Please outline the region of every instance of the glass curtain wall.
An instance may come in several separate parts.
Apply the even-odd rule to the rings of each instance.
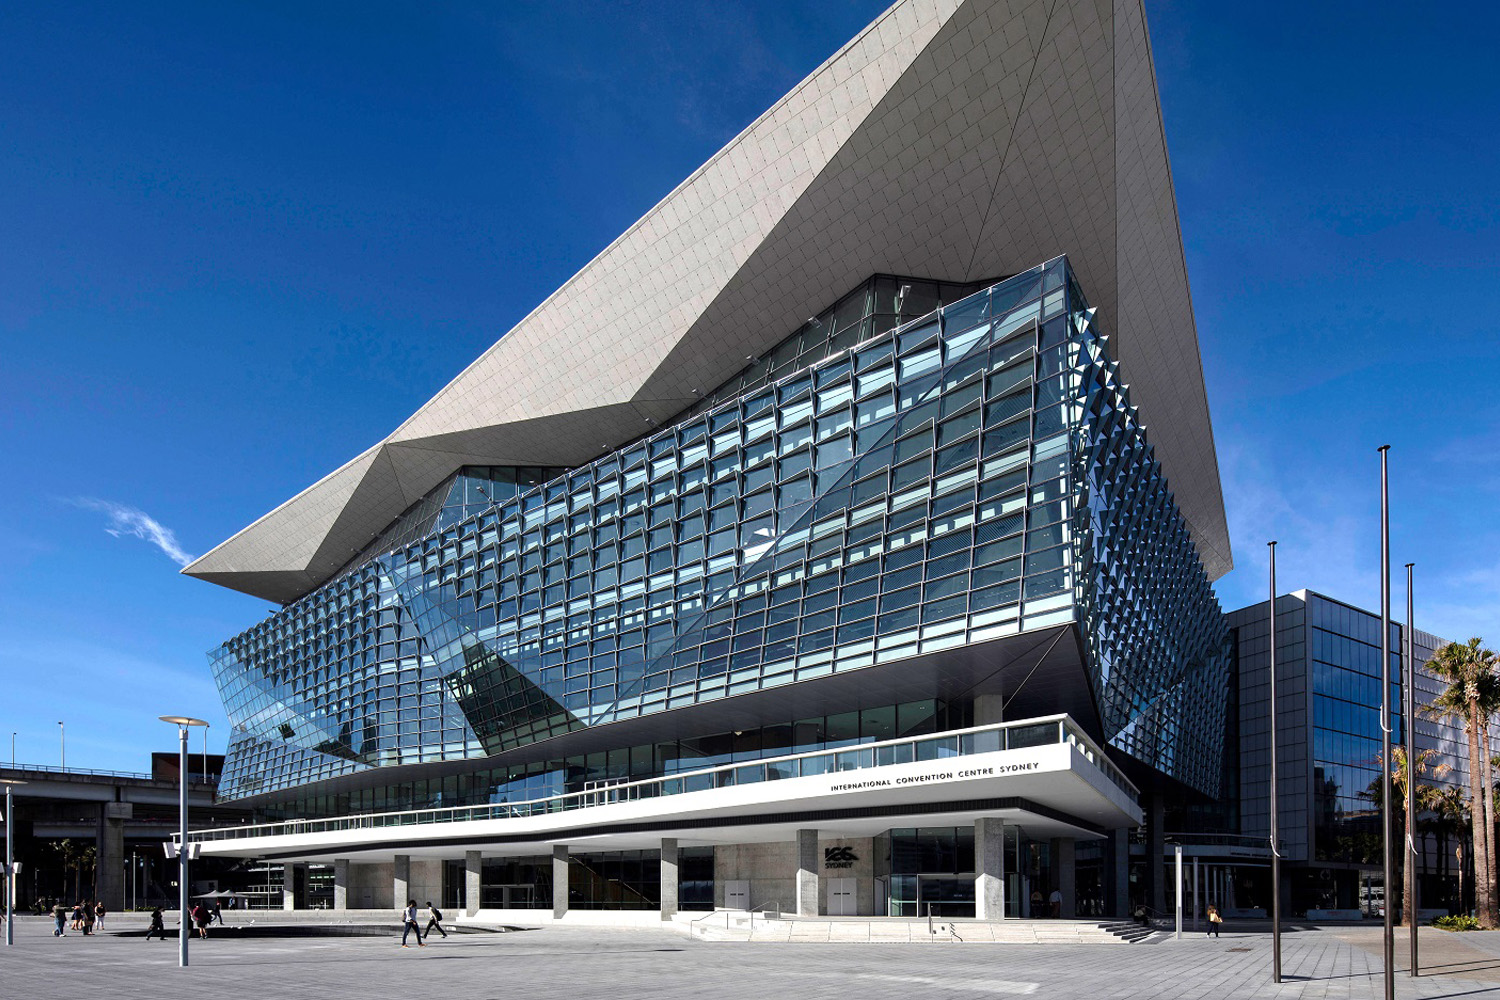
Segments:
[[[1222,724],[1222,700],[1205,697],[1226,666],[1216,603],[1098,328],[1062,257],[920,318],[799,367],[808,352],[800,345],[785,370],[651,436],[367,563],[235,638],[214,654],[215,676],[235,727],[221,790],[233,798],[382,766],[483,758],[566,732],[1070,622],[1082,625],[1105,739],[1202,790],[1217,787],[1221,749],[1204,735]],[[878,282],[849,314],[882,315]]]

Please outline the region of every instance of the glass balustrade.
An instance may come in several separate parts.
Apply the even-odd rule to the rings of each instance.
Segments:
[[[1069,716],[1059,715],[849,748],[788,756],[745,764],[724,765],[663,777],[621,783],[527,801],[370,814],[315,820],[302,820],[195,831],[190,838],[199,842],[503,819],[514,819],[756,783],[1044,746],[1068,744],[1135,802],[1139,792]]]

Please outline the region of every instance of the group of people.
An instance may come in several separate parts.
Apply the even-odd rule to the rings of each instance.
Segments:
[[[80,901],[70,908],[59,900],[51,909],[55,923],[54,936],[65,936],[68,930],[78,931],[85,935],[91,935],[97,930],[103,931],[108,910],[102,902]]]
[[[403,929],[401,947],[408,948],[407,940],[410,934],[415,931],[418,947],[425,947],[424,937],[430,935],[435,928],[443,938],[448,937],[441,923],[443,917],[441,912],[430,900],[425,903],[429,919],[424,932],[420,924],[419,910],[415,899],[409,899],[403,914]]]
[[[217,903],[210,908],[198,903],[189,910],[189,919],[199,938],[207,939],[208,935],[207,928],[213,922],[223,923],[222,913]],[[163,940],[168,939],[164,924],[164,913],[162,907],[155,907],[150,914],[150,926],[144,940],[150,940],[154,935]]]

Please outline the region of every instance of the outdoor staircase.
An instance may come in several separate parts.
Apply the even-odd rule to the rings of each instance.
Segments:
[[[686,927],[696,940],[804,943],[916,943],[1091,944],[1121,945],[1145,940],[1154,934],[1154,930],[1129,920],[1020,920],[988,921],[946,919],[860,918],[772,918],[740,911],[719,911],[707,917],[700,917]]]
[[[1122,920],[1107,921],[1099,925],[1102,929],[1128,943],[1135,943],[1151,937],[1156,933],[1152,927],[1133,920]]]

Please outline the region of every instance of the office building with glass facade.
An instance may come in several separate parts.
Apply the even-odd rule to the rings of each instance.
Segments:
[[[387,906],[411,893],[478,911],[637,911],[663,917],[718,906],[807,914],[1022,916],[1056,890],[1059,914],[1104,916],[1128,909],[1129,834],[1170,796],[1222,796],[1231,644],[1210,580],[1229,567],[1229,549],[1140,4],[1066,4],[1040,20],[1028,4],[902,0],[751,126],[384,441],[198,560],[184,571],[283,605],[210,656],[234,728],[220,794],[257,809],[261,824],[198,834],[206,852],[284,863],[290,895],[309,863],[330,868],[336,907]],[[1056,85],[1023,93],[1032,72]]]
[[[1375,917],[1384,905],[1380,832],[1380,615],[1302,589],[1277,598],[1277,694],[1280,851],[1284,859],[1283,902],[1286,912],[1304,916]],[[1269,755],[1270,751],[1269,604],[1264,602],[1226,614],[1233,650],[1234,695],[1229,746],[1238,748],[1231,786],[1223,801],[1207,811],[1177,810],[1167,818],[1169,835],[1202,863],[1205,889],[1230,912],[1263,913],[1269,908]],[[1429,811],[1418,816],[1420,907],[1425,912],[1462,912],[1452,832]],[[1432,752],[1420,782],[1468,790],[1466,740],[1455,720],[1416,719],[1416,750]],[[1405,626],[1392,621],[1389,636],[1393,746],[1403,746],[1402,655]],[[1413,631],[1417,703],[1430,704],[1443,686],[1423,665],[1446,641],[1418,629]]]

